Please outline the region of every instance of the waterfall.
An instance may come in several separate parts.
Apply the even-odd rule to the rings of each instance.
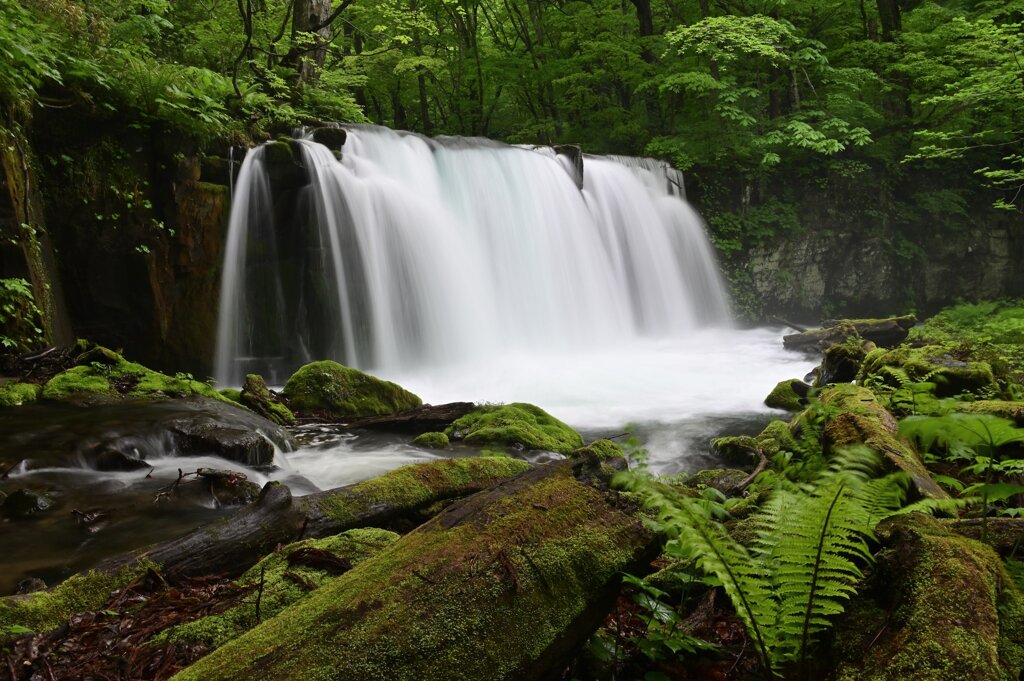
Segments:
[[[704,326],[728,324],[729,305],[701,220],[683,199],[681,175],[653,159],[584,156],[581,166],[549,148],[520,148],[478,139],[424,137],[374,127],[351,127],[339,160],[333,150],[305,139],[294,142],[294,159],[270,162],[262,146],[247,154],[236,182],[222,280],[215,373],[221,385],[238,385],[248,371],[261,373],[272,383],[282,383],[294,368],[313,359],[333,358],[345,364],[386,373],[480,357],[624,346],[641,337],[677,337]]]

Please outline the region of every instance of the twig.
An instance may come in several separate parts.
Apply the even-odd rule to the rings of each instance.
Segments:
[[[736,492],[741,492],[753,482],[755,478],[767,468],[768,462],[767,458],[761,449],[741,445],[742,448],[756,454],[759,457],[759,461],[752,473],[734,486],[731,491]]]
[[[265,584],[265,565],[261,565],[260,578],[255,605],[255,615],[257,624],[259,624],[261,620],[260,607],[261,609],[261,601]]]

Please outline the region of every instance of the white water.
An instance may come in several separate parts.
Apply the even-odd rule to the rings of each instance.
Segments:
[[[222,291],[215,373],[221,384],[238,384],[246,371],[259,371],[274,381],[305,361],[329,357],[363,369],[387,372],[444,366],[510,354],[601,349],[622,353],[636,342],[652,338],[679,338],[707,325],[728,326],[728,303],[700,220],[653,164],[586,156],[582,191],[556,155],[478,140],[432,140],[379,128],[352,129],[340,163],[329,149],[306,140],[301,143],[302,161],[310,183],[299,195],[288,225],[268,225],[272,205],[266,171],[259,149],[247,157],[240,172],[230,224]],[[270,259],[280,249],[302,264],[289,271]]]

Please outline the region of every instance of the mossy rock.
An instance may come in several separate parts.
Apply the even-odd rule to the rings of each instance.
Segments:
[[[1000,681],[1019,678],[1024,664],[1024,598],[1006,572],[1001,561],[990,547],[952,532],[938,520],[916,513],[885,521],[876,532],[885,547],[878,557],[869,594],[874,600],[861,597],[838,623],[832,657],[836,660],[836,671],[829,677],[842,681],[943,681],[968,678],[974,681]]]
[[[729,493],[737,488],[739,484],[750,475],[746,472],[734,469],[706,469],[698,472],[686,478],[682,485],[696,489],[713,488],[725,494]]]
[[[457,420],[444,431],[451,440],[462,440],[472,445],[509,447],[516,450],[537,450],[561,453],[567,455],[583,446],[582,437],[573,429],[535,405],[524,403],[513,403],[505,405],[483,405],[476,407],[473,411]]]
[[[40,633],[52,630],[64,623],[74,614],[100,608],[108,599],[111,593],[137,580],[157,566],[149,561],[141,561],[113,573],[94,571],[74,575],[50,591],[40,591],[24,596],[11,596],[0,598],[0,631],[15,626],[22,626]]]
[[[7,407],[14,407],[32,403],[38,400],[42,390],[41,386],[28,383],[6,383],[0,386],[0,408]]]
[[[603,461],[619,458],[623,456],[623,450],[615,443],[610,440],[604,439],[599,439],[571,452],[569,456],[575,459],[580,459],[587,458],[596,461]]]
[[[305,365],[293,374],[286,383],[283,394],[290,408],[295,412],[340,418],[350,416],[367,416],[397,413],[421,406],[423,400],[396,384],[382,380],[327,359]]]
[[[121,355],[101,346],[96,346],[81,355],[76,361],[78,365],[54,376],[42,388],[41,399],[62,402],[85,402],[106,401],[127,398],[150,398],[202,396],[224,402],[232,402],[209,385],[185,375],[171,377],[125,359]]]
[[[819,387],[830,384],[839,383],[849,383],[856,379],[867,354],[867,347],[874,347],[873,343],[863,342],[858,339],[852,339],[845,342],[831,346],[825,350],[822,362],[815,385]]]
[[[731,436],[716,438],[711,441],[711,448],[712,454],[733,465],[743,465],[754,464],[759,461],[758,451],[770,458],[781,450],[792,451],[798,451],[797,442],[788,423],[778,419],[771,421],[758,436]]]
[[[313,141],[335,150],[340,150],[344,145],[347,139],[347,132],[344,128],[338,127],[317,127],[312,134]]]
[[[267,164],[276,165],[280,165],[291,164],[295,162],[295,154],[290,140],[278,140],[265,144],[263,148],[263,159]]]
[[[261,590],[259,620],[270,619],[286,608],[305,600],[311,593],[339,575],[378,553],[398,539],[399,535],[389,531],[373,528],[350,530],[337,535],[321,539],[308,539],[290,544],[266,557],[243,574],[236,583],[242,586]],[[217,648],[236,638],[258,624],[255,599],[249,599],[223,612],[178,626],[166,634],[166,639],[175,642],[201,643],[212,648]],[[301,557],[314,552],[326,552],[338,560],[329,563],[321,553],[303,561]]]
[[[414,438],[413,445],[431,449],[446,449],[451,445],[448,437],[444,432],[431,432],[423,433]]]
[[[241,392],[239,389],[231,388],[224,388],[217,391],[228,400],[241,405]]]
[[[955,411],[992,415],[1013,420],[1018,427],[1024,426],[1024,402],[1016,401],[990,400],[981,400],[972,402],[957,402]]]
[[[991,366],[988,362],[963,360],[953,357],[945,346],[926,346],[918,348],[904,346],[893,350],[877,349],[867,354],[857,378],[859,384],[864,385],[874,381],[897,388],[907,382],[935,382],[935,394],[939,397],[955,396],[965,393],[981,397],[998,395],[1000,390]]]
[[[767,406],[792,412],[799,411],[806,405],[806,397],[808,393],[809,386],[798,379],[780,381],[764,401]]]
[[[240,394],[240,401],[242,405],[273,422],[283,426],[295,425],[296,421],[294,414],[271,393],[262,377],[256,374],[248,374]]]

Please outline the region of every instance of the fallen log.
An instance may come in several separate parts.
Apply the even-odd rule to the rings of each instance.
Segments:
[[[562,461],[539,466],[492,489],[456,503],[391,546],[314,592],[304,603],[288,609],[202,659],[175,677],[178,681],[232,679],[410,679],[483,680],[559,678],[567,658],[588,638],[613,604],[621,572],[635,569],[653,556],[659,542],[618,495],[602,488],[601,481],[611,462]]]
[[[455,421],[471,412],[476,406],[470,402],[455,402],[438,405],[426,405],[395,414],[345,418],[339,421],[348,429],[371,429],[418,434],[444,430]]]
[[[528,469],[531,464],[502,456],[445,460],[402,467],[383,476],[344,487],[295,498],[286,486],[277,482],[267,483],[257,501],[229,517],[198,529],[183,537],[168,541],[147,549],[108,559],[94,569],[99,572],[116,573],[129,566],[143,562],[158,565],[166,580],[173,582],[189,577],[217,574],[236,577],[277,546],[301,539],[322,537],[359,527],[385,527],[396,520],[409,517],[437,502],[463,497],[491,487]]]
[[[862,444],[880,453],[892,469],[906,472],[910,477],[914,496],[920,498],[949,499],[949,494],[932,479],[918,454],[910,444],[899,437],[897,421],[877,400],[871,390],[848,384],[840,384],[824,391],[820,397],[822,405],[835,409],[826,419],[824,426],[824,443],[831,448],[851,446]]]
[[[918,321],[912,314],[907,316],[882,319],[844,320],[828,320],[823,323],[823,328],[784,336],[783,343],[786,349],[823,351],[829,347],[855,337],[872,342],[881,347],[894,347],[907,338],[909,331]]]

